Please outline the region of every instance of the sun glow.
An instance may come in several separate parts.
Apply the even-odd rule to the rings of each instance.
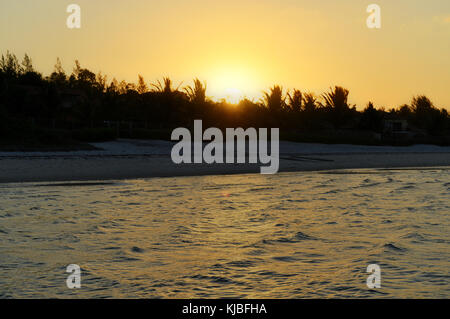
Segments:
[[[228,102],[232,104],[238,104],[240,100],[241,100],[245,97],[244,96],[241,90],[237,88],[228,88],[226,89],[225,90],[225,95],[223,98]]]
[[[216,72],[211,76],[208,82],[208,90],[211,95],[213,100],[218,101],[225,100],[229,103],[233,104],[237,104],[245,98],[253,99],[258,91],[256,81],[257,77],[254,76],[249,72],[244,69],[234,69],[230,68]]]

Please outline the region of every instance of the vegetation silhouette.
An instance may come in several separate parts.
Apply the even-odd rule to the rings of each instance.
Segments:
[[[336,85],[328,91],[318,96],[310,92],[303,92],[299,89],[287,90],[276,84],[263,94],[261,101],[243,99],[235,106],[224,100],[216,102],[207,97],[207,83],[195,78],[192,85],[175,87],[169,77],[148,85],[142,75],[138,75],[137,84],[120,81],[114,78],[110,81],[100,72],[96,74],[81,65],[77,59],[70,76],[64,70],[58,57],[53,72],[48,76],[44,76],[34,69],[31,58],[26,54],[21,63],[16,56],[8,51],[0,58],[0,145],[64,145],[75,144],[81,141],[95,141],[113,139],[118,137],[137,138],[156,138],[169,139],[171,131],[177,127],[192,127],[194,119],[202,119],[205,126],[214,126],[223,129],[230,127],[279,127],[282,139],[309,142],[380,144],[432,143],[450,145],[450,118],[447,110],[436,108],[427,96],[421,95],[413,97],[411,103],[387,111],[383,108],[377,109],[371,101],[363,111],[358,111],[355,105],[349,105],[349,90]]]

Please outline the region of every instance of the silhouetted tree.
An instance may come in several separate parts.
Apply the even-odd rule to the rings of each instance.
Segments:
[[[173,89],[172,85],[172,81],[170,78],[166,77],[164,77],[162,83],[159,79],[156,84],[152,84],[152,85],[156,91],[157,92],[169,94],[171,94],[174,92],[178,91],[181,84],[175,89]]]
[[[325,106],[334,110],[336,110],[340,111],[345,110],[349,108],[348,103],[348,99],[349,91],[339,86],[335,86],[332,90],[331,87],[329,92],[323,94],[323,97],[325,101]]]
[[[362,113],[360,121],[359,126],[361,129],[370,130],[378,132],[381,132],[383,127],[383,112],[381,111],[376,110],[372,102],[369,102],[367,106]]]
[[[32,136],[30,127],[51,129],[58,128],[70,129],[89,128],[101,129],[106,126],[117,131],[118,136],[123,136],[125,128],[128,136],[133,136],[132,127],[139,126],[148,129],[168,130],[175,127],[192,125],[192,120],[199,118],[204,120],[205,126],[228,127],[278,127],[291,137],[310,129],[314,134],[328,131],[333,126],[337,129],[360,129],[380,131],[385,117],[406,119],[414,131],[420,128],[432,135],[441,136],[449,135],[450,119],[446,109],[439,110],[425,95],[415,96],[409,105],[404,105],[397,109],[391,109],[388,114],[382,109],[376,109],[370,101],[363,112],[358,112],[354,106],[350,106],[348,100],[349,90],[336,86],[323,94],[323,105],[313,93],[304,93],[296,88],[286,93],[281,86],[275,85],[265,92],[261,101],[256,102],[246,99],[241,100],[237,105],[231,105],[225,101],[214,102],[206,97],[207,84],[196,78],[192,85],[181,89],[174,87],[169,77],[147,87],[143,77],[139,74],[137,84],[119,81],[114,78],[110,82],[101,72],[95,73],[81,66],[78,59],[69,78],[66,74],[58,57],[54,70],[49,76],[44,78],[34,69],[30,56],[26,55],[20,64],[17,57],[8,51],[0,57],[0,137],[10,135]]]
[[[101,71],[96,75],[96,85],[95,85],[99,92],[103,93],[104,92],[107,90],[107,75],[103,75]]]
[[[308,93],[304,95],[303,102],[305,112],[310,113],[315,111],[317,107],[317,100],[314,94],[312,93]]]
[[[148,92],[148,88],[143,77],[144,76],[138,75],[138,84],[136,89],[139,94],[143,94],[147,92]]]
[[[440,118],[443,114],[436,108],[434,106],[430,99],[424,95],[420,95],[413,98],[411,104],[411,108],[413,115],[413,123],[417,126],[426,130],[431,133],[436,134],[443,130],[445,126],[444,121]]]
[[[323,94],[322,96],[325,102],[325,107],[331,112],[331,116],[330,120],[333,124],[335,128],[339,128],[348,121],[347,115],[349,114],[349,110],[348,99],[349,91],[344,88],[339,86],[335,86],[333,90],[331,87],[329,92]]]
[[[207,87],[205,82],[202,83],[197,77],[195,80],[194,78],[194,86],[187,86],[185,87],[185,91],[190,101],[196,104],[200,105],[205,104],[206,100],[206,89]]]
[[[50,81],[56,84],[61,87],[62,86],[64,85],[67,80],[67,77],[64,70],[62,66],[61,60],[58,57],[55,65],[54,68],[54,69],[49,78]]]
[[[31,58],[30,58],[26,53],[22,62],[22,72],[25,73],[29,73],[34,72],[34,71]]]
[[[301,91],[296,89],[294,89],[292,93],[293,94],[289,93],[287,94],[288,98],[288,102],[287,105],[291,111],[296,112],[300,112],[304,109],[302,109],[303,103],[303,95]]]
[[[284,96],[283,89],[281,86],[275,85],[270,90],[270,92],[263,92],[264,94],[264,105],[271,111],[278,112],[282,110],[286,107],[286,96]]]
[[[0,69],[4,74],[7,78],[16,78],[21,74],[23,69],[22,68],[18,61],[17,57],[13,54],[11,54],[8,50],[5,57],[2,53],[2,56],[0,60]]]

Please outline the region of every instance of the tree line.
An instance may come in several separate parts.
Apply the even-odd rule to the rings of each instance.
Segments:
[[[205,125],[222,128],[231,127],[278,127],[285,136],[302,132],[365,131],[383,133],[384,123],[387,119],[399,119],[408,121],[410,126],[430,136],[449,136],[450,118],[446,109],[435,107],[429,98],[423,95],[413,97],[410,104],[391,109],[377,108],[370,101],[362,111],[349,103],[349,90],[339,86],[334,86],[324,93],[319,95],[298,89],[286,90],[277,84],[264,92],[262,100],[254,101],[244,98],[236,105],[232,105],[225,100],[216,102],[207,97],[207,84],[195,78],[192,85],[183,86],[174,84],[171,79],[165,78],[155,83],[147,83],[142,76],[138,75],[137,83],[120,82],[114,78],[109,81],[106,75],[100,72],[96,74],[76,61],[71,73],[67,74],[62,66],[61,59],[57,59],[53,72],[48,77],[35,70],[31,58],[26,54],[21,61],[13,54],[8,52],[0,57],[0,136],[5,139],[17,136],[26,136],[38,130],[58,130],[62,132],[91,129],[109,129],[110,134],[123,135],[124,126],[133,126],[135,132],[153,131],[160,130],[167,131],[177,127],[191,127],[194,119],[202,119]]]

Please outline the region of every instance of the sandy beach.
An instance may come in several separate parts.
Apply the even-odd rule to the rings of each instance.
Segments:
[[[92,143],[99,150],[89,151],[61,152],[0,152],[0,183],[107,180],[183,176],[236,174],[255,173],[260,173],[260,164],[191,164],[175,165],[170,158],[170,151],[173,144],[165,141],[119,140],[114,142]],[[417,145],[406,147],[339,145],[311,144],[280,142],[280,172],[368,168],[401,168],[450,166],[450,147],[443,147],[428,145]]]

